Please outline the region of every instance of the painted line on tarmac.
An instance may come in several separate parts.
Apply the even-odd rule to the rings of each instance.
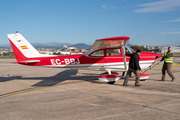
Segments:
[[[174,66],[180,66],[180,64],[171,64]]]
[[[172,66],[180,66],[180,64],[172,64]],[[162,66],[164,64],[158,64]]]
[[[62,83],[54,85],[47,86],[32,88],[26,89],[13,92],[0,95],[0,99],[1,98],[9,96],[17,94],[31,91],[40,89],[45,88],[57,86],[66,85],[75,83],[79,83],[83,82],[94,81],[92,80],[88,80],[84,81],[78,81],[74,82]]]
[[[154,75],[161,74],[163,73],[154,73],[150,74],[147,75]],[[180,71],[172,71],[172,73],[175,73],[180,72]]]

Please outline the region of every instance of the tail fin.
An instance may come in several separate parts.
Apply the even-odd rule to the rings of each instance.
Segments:
[[[26,61],[28,57],[29,58],[40,57],[43,55],[39,54],[39,52],[23,37],[22,35],[18,33],[14,34],[9,34],[7,35],[9,39],[11,45],[15,55],[17,62]]]

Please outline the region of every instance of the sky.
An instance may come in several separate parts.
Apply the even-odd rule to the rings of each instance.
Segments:
[[[0,44],[9,44],[7,34],[12,34],[17,31],[23,35],[30,43],[47,43],[51,42],[68,43],[76,44],[77,43],[84,43],[90,45],[94,43],[96,39],[111,37],[124,36],[130,37],[129,43],[135,45],[180,45],[180,0],[0,0]]]

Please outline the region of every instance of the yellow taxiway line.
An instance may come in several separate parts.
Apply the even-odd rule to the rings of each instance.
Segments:
[[[180,66],[180,64],[171,64],[175,66]]]
[[[174,66],[180,66],[180,64],[171,64]],[[157,64],[160,65],[164,65],[162,64]]]
[[[61,83],[59,84],[47,86],[39,87],[26,89],[13,92],[0,95],[0,99],[1,98],[8,96],[17,94],[30,91],[37,90],[39,89],[51,87],[64,85],[76,83],[87,82],[89,81],[77,81],[75,82]],[[93,80],[88,80],[91,81]]]

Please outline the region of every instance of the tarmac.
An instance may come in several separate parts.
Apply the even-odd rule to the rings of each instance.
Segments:
[[[133,77],[129,81],[128,86],[122,86],[124,79],[119,80],[114,84],[110,84],[97,80],[102,71],[94,71],[71,69],[50,68],[40,67],[25,66],[17,64],[10,64],[17,61],[14,59],[0,59],[0,120],[180,120],[180,77],[179,79],[180,71],[180,57],[174,58],[174,63],[172,67],[172,71],[176,79],[173,83],[167,73],[165,81],[159,81],[161,78],[161,74],[162,64],[156,66],[151,70],[146,72],[151,76],[145,81],[139,81],[142,86],[138,87],[134,86],[135,81]],[[119,72],[119,76],[121,76],[122,72]]]

